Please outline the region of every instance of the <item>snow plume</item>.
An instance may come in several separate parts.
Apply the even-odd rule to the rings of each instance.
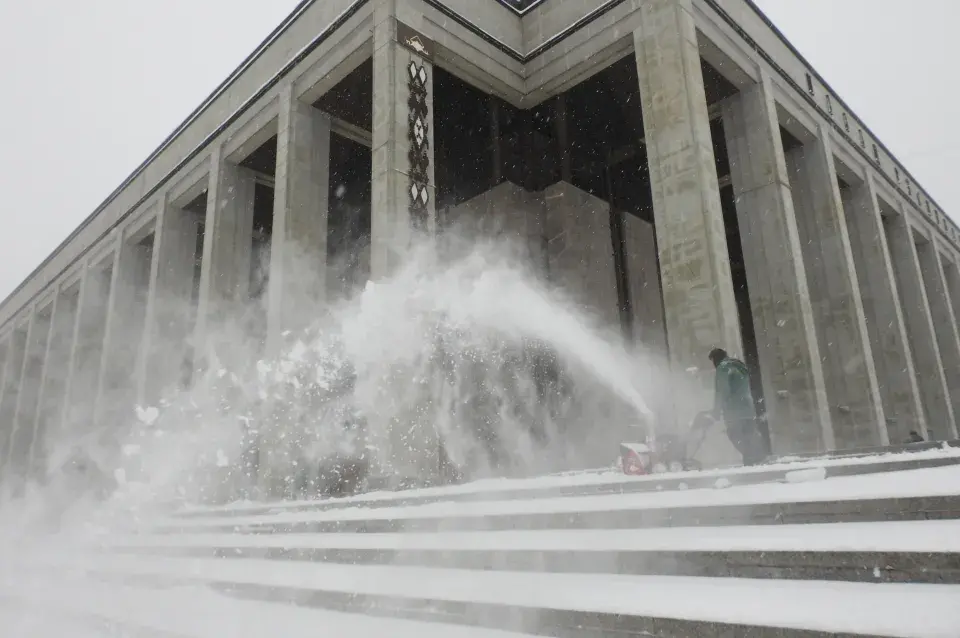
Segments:
[[[188,502],[221,502],[242,499],[299,498],[363,487],[394,487],[497,475],[521,475],[610,464],[616,457],[618,441],[638,436],[629,426],[653,420],[641,394],[660,364],[627,352],[619,338],[595,327],[592,318],[518,259],[516,247],[506,242],[451,235],[439,240],[420,240],[393,274],[327,304],[323,312],[297,318],[304,329],[285,333],[279,356],[262,359],[263,341],[253,336],[251,316],[265,318],[265,301],[240,309],[234,322],[211,324],[209,341],[200,348],[190,388],[169,390],[158,404],[138,407],[131,425],[93,428],[52,455],[50,483],[44,491],[59,490],[70,503],[82,483],[88,494],[111,495],[114,511]],[[64,474],[65,459],[79,450],[85,464],[83,481]],[[345,462],[356,476],[343,479]]]
[[[327,290],[326,301],[298,304],[292,327],[271,357],[263,341],[268,299],[214,309],[204,340],[190,353],[184,345],[192,331],[169,326],[194,324],[182,301],[157,298],[157,314],[164,318],[147,374],[174,376],[189,362],[189,383],[172,386],[148,405],[134,406],[117,370],[109,377],[111,396],[127,402],[108,411],[91,409],[89,393],[103,380],[86,379],[80,405],[68,405],[66,430],[47,432],[48,470],[41,483],[21,483],[0,505],[0,559],[55,553],[80,557],[103,542],[167,511],[191,504],[317,497],[496,476],[523,476],[551,471],[611,465],[621,440],[638,436],[631,425],[653,420],[643,397],[660,366],[651,359],[628,352],[615,330],[600,327],[590,314],[518,257],[522,252],[508,242],[449,234],[440,239],[421,238],[390,275],[333,298],[330,281],[339,277],[336,265],[317,283],[314,266],[300,265],[297,293],[309,292],[307,281]],[[60,577],[50,571],[37,582],[45,587]],[[26,621],[43,619],[13,605]],[[8,572],[9,579],[27,579],[29,574]]]

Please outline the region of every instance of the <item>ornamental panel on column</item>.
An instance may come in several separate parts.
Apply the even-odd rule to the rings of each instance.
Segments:
[[[688,383],[676,381],[676,417],[683,423],[710,404],[712,372],[706,358],[712,347],[723,347],[732,354],[741,357],[741,339],[729,260],[696,33],[691,0],[651,0],[641,5],[641,27],[633,33],[652,190],[667,334],[671,365],[676,376],[695,372],[693,382],[703,395],[695,399],[680,389]]]
[[[772,446],[777,453],[822,451],[833,447],[834,439],[819,348],[784,153],[770,80],[764,73],[759,83],[745,89],[724,103],[723,119],[750,297]]]
[[[402,261],[417,232],[432,233],[436,228],[433,140],[433,90],[432,42],[396,20],[394,1],[383,0],[376,6],[374,15],[372,173],[371,278],[376,279],[388,275]]]
[[[433,137],[433,42],[397,20],[397,0],[377,0],[374,8],[372,162],[371,279],[386,278],[401,265],[418,234],[428,235],[436,231]],[[426,477],[438,474],[441,458],[439,436],[433,424],[422,420],[418,395],[429,390],[426,385],[411,388],[408,378],[386,378],[381,384],[386,392],[394,384],[403,386],[410,397],[410,410],[401,416],[371,414],[371,432],[383,439],[374,442],[383,453],[382,461],[398,474]]]

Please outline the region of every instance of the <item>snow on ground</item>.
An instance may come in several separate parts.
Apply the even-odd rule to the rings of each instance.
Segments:
[[[330,502],[354,502],[358,504],[412,498],[442,497],[451,495],[489,493],[515,491],[519,492],[557,488],[609,486],[614,487],[623,484],[640,483],[670,479],[697,479],[735,475],[746,476],[774,471],[789,471],[807,468],[896,463],[900,462],[950,458],[960,458],[960,448],[944,447],[917,452],[906,452],[850,457],[803,459],[784,459],[774,464],[750,467],[728,467],[705,470],[643,476],[626,476],[621,471],[612,469],[565,473],[525,479],[486,479],[459,485],[408,490],[400,492],[379,491],[341,499],[331,499]],[[323,503],[314,499],[266,503],[243,501],[223,506],[209,507],[191,506],[183,511],[193,513],[229,511],[237,512],[262,510],[267,507],[278,511],[309,506],[316,506]]]
[[[261,638],[281,634],[286,638],[330,638],[387,636],[399,638],[531,638],[526,634],[447,624],[380,618],[299,607],[284,604],[234,599],[215,593],[204,587],[186,587],[166,589],[146,589],[107,585],[84,581],[58,579],[54,582],[21,586],[6,582],[2,594],[17,599],[20,604],[51,613],[52,609],[81,614],[99,615],[146,631],[165,632],[186,638]],[[37,638],[88,638],[85,634],[67,633],[33,634]],[[1,625],[5,637],[26,638],[32,634],[7,634],[7,625]]]
[[[203,583],[218,582],[366,595],[706,621],[848,633],[922,637],[956,636],[960,620],[960,585],[891,584],[604,574],[488,571],[383,565],[352,565],[322,562],[170,557],[89,551],[88,536],[24,540],[0,547],[0,627],[4,636],[47,638],[63,635],[102,638],[104,633],[71,625],[63,632],[56,613],[98,615],[134,627],[133,637],[143,632],[166,632],[187,638],[262,637],[282,626],[288,638],[390,635],[399,638],[518,638],[524,634],[326,611],[269,602],[233,599],[210,591]],[[188,534],[96,537],[102,547],[272,547],[328,549],[606,551],[805,551],[960,552],[960,520],[654,529],[563,530],[378,534]],[[717,477],[716,488],[471,502],[444,501],[406,506],[369,507],[378,495],[367,495],[340,509],[243,515],[164,519],[159,526],[209,528],[342,520],[427,519],[629,510],[960,495],[960,465],[825,479],[811,468],[842,464],[833,459],[783,465],[813,480],[719,487],[732,470],[690,474]],[[617,475],[572,475],[523,481],[530,488],[651,480]],[[112,586],[76,574],[97,574],[128,582],[145,576],[153,582],[182,583],[176,588]],[[383,501],[397,496],[492,491],[475,485],[383,495]],[[943,451],[881,457],[884,461],[943,457]],[[23,612],[37,609],[37,619]]]
[[[66,560],[50,557],[51,564],[130,577],[135,575],[252,584],[270,587],[320,591],[338,591],[365,595],[538,608],[731,623],[832,632],[923,637],[955,637],[960,623],[960,585],[885,584],[757,579],[619,575],[491,571],[236,559],[197,559],[115,556]],[[89,609],[98,605],[123,606],[123,613],[160,614],[167,611],[163,592],[152,592],[142,600],[108,599],[89,590],[68,593],[71,603]],[[249,617],[263,628],[297,622],[266,613]],[[237,621],[219,629],[219,635],[248,636],[252,625]],[[219,616],[206,611],[194,620],[208,623]],[[181,607],[175,614],[185,619],[194,616]],[[389,635],[403,635],[391,629]],[[452,629],[442,635],[454,636]]]
[[[45,610],[38,608],[28,608],[22,605],[16,606],[19,601],[8,601],[4,604],[0,604],[0,626],[6,638],[118,638],[114,633],[113,637],[105,630],[85,626],[75,620],[51,615],[49,607]]]
[[[922,521],[735,526],[654,528],[632,529],[585,529],[518,531],[411,533],[244,534],[193,534],[127,536],[105,539],[104,548],[253,548],[377,550],[400,551],[473,551],[636,552],[731,551],[903,552],[960,553],[960,519]]]
[[[253,516],[179,518],[162,521],[156,526],[177,528],[230,527],[334,521],[424,519],[595,512],[715,506],[756,505],[784,502],[818,502],[930,496],[952,496],[960,494],[960,466],[943,467],[833,478],[811,482],[759,484],[734,486],[723,489],[699,489],[633,493],[473,502],[443,501],[418,505],[372,508],[359,506],[328,510],[268,514]]]

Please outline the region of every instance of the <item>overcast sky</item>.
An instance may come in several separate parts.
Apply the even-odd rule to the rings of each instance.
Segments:
[[[212,91],[297,3],[289,0],[0,0],[0,62],[3,99],[0,103],[0,180],[2,228],[0,232],[0,299],[5,297]],[[960,183],[953,169],[960,157],[960,122],[956,116],[956,64],[960,59],[960,39],[954,35],[960,4],[955,0],[755,0],[849,105],[906,165],[948,214],[960,219]]]

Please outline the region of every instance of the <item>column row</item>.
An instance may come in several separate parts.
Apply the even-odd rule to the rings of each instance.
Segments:
[[[723,100],[722,123],[729,162],[764,399],[763,406],[774,452],[805,452],[900,443],[914,430],[935,438],[956,437],[955,415],[960,407],[960,351],[949,267],[934,242],[916,235],[902,211],[882,206],[868,168],[852,184],[839,178],[829,130],[822,124],[801,141],[781,128],[772,79],[761,71],[760,81]],[[721,208],[694,18],[688,0],[657,0],[643,4],[641,26],[634,34],[671,364],[675,376],[700,368],[709,349],[717,345],[737,354],[743,353]],[[677,397],[677,417],[684,420],[681,402],[701,410],[705,400]]]
[[[919,245],[903,211],[883,210],[868,169],[859,184],[847,184],[838,178],[828,132],[821,127],[811,139],[785,149],[769,77],[762,76],[761,82],[725,101],[724,120],[742,242],[750,281],[750,296],[759,342],[769,424],[777,451],[809,451],[904,442],[912,430],[940,439],[956,436],[954,400],[960,399],[960,380],[952,378],[960,368],[955,321],[940,255],[932,245]],[[773,308],[779,308],[783,315],[772,318]]]
[[[804,140],[790,139],[781,128],[772,80],[761,72],[759,82],[724,100],[722,118],[763,389],[764,409],[774,450],[799,452],[900,442],[912,429],[941,438],[956,436],[956,416],[960,406],[960,333],[957,322],[960,278],[933,241],[916,234],[903,211],[882,202],[868,170],[855,184],[840,180],[828,129],[821,127]],[[257,260],[269,262],[269,281],[262,304],[266,352],[277,352],[282,335],[324,311],[329,257],[332,118],[301,100],[290,83],[279,94],[275,127],[268,240],[258,243],[264,176],[220,142],[212,146],[204,186],[188,197],[163,196],[146,230],[116,234],[110,258],[86,264],[78,284],[39,308],[0,345],[0,464],[15,476],[39,471],[52,432],[69,433],[71,442],[124,424],[135,404],[156,402],[166,387],[183,383],[204,366],[250,363],[228,360],[243,349],[230,348],[230,326],[250,308]],[[706,406],[712,380],[705,355],[716,346],[741,355],[744,348],[733,281],[694,13],[690,0],[650,0],[642,5],[640,26],[633,37],[657,240],[641,242],[657,252],[668,358],[674,374],[693,380],[674,389],[672,417],[683,423]],[[400,43],[396,0],[375,2],[372,56],[371,230],[370,275],[378,279],[391,271],[416,231],[436,229],[433,135],[433,71],[429,51],[413,52]],[[641,330],[661,320],[655,313],[636,318]],[[635,268],[647,277],[656,269],[645,263]],[[634,223],[624,232],[641,236]]]

